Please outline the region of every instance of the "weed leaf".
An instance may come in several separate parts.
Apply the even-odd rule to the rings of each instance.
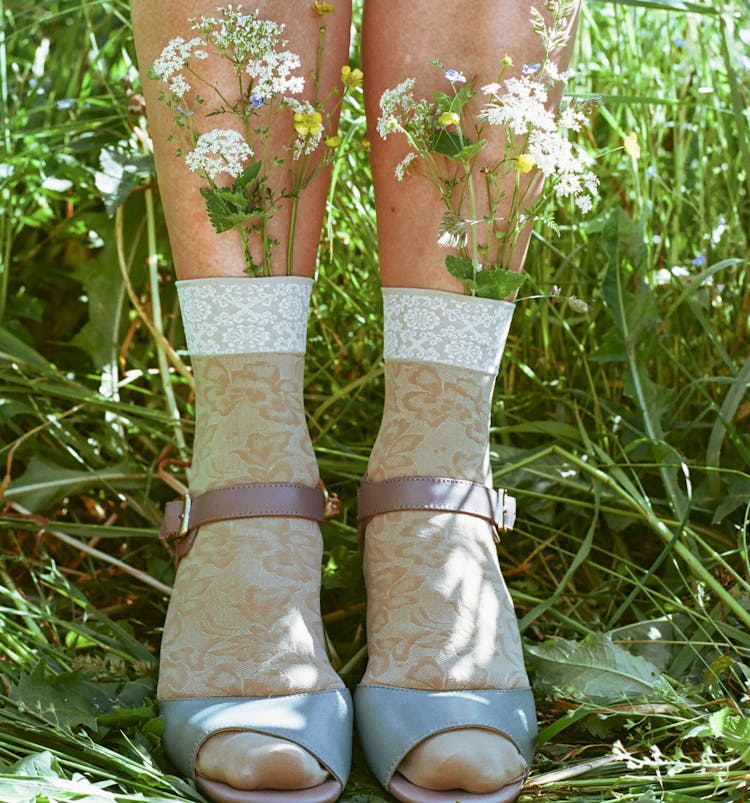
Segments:
[[[104,203],[109,216],[113,217],[118,208],[124,203],[134,189],[150,178],[154,171],[154,164],[152,155],[126,154],[116,150],[104,148],[100,154],[100,170],[96,172],[95,183]]]
[[[579,701],[600,704],[610,704],[626,700],[674,697],[671,688],[653,664],[645,658],[634,655],[614,643],[608,634],[593,634],[580,641],[550,639],[539,645],[527,646],[535,672],[535,680],[537,687],[553,693],[562,693],[566,696]]]

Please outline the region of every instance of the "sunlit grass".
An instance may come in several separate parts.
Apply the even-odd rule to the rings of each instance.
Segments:
[[[524,633],[540,710],[541,749],[526,800],[641,801],[743,800],[750,769],[750,627],[747,533],[750,508],[748,231],[750,171],[748,132],[750,9],[748,3],[590,2],[584,9],[572,94],[602,98],[586,137],[600,157],[601,200],[584,220],[571,208],[556,210],[560,234],[538,230],[528,257],[530,295],[549,296],[554,286],[591,304],[588,315],[543,298],[520,301],[495,394],[492,459],[496,480],[518,496],[519,528],[499,549]],[[0,800],[200,800],[189,783],[173,776],[159,746],[155,701],[155,656],[173,568],[155,540],[161,508],[185,474],[192,432],[192,394],[161,212],[146,200],[154,185],[134,172],[133,191],[112,219],[103,210],[101,152],[142,155],[135,79],[127,3],[116,0],[49,0],[35,5],[0,0],[5,35],[1,41],[0,288],[0,422],[4,437],[0,642],[4,704],[0,711]],[[378,426],[383,394],[376,239],[361,100],[353,98],[342,131],[353,146],[335,170],[310,325],[306,394],[309,422],[326,485],[343,499],[343,515],[325,526],[323,613],[334,663],[353,684],[364,667],[364,599],[354,525],[356,489]],[[653,319],[624,352],[611,290],[621,278],[621,301],[653,309]],[[357,756],[344,802],[386,800]],[[651,694],[618,695],[617,672],[635,682],[649,666],[659,675]],[[570,674],[548,649],[578,649],[587,663]],[[642,157],[634,161],[622,148],[624,136],[638,135]],[[156,304],[163,314],[163,336],[153,325]]]

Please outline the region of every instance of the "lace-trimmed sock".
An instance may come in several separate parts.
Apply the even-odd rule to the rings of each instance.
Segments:
[[[369,662],[362,682],[426,690],[508,689],[528,686],[515,614],[501,574],[490,525],[468,515],[406,511],[378,515],[368,524],[364,561],[368,601]],[[488,449],[491,396],[514,307],[509,303],[461,296],[440,291],[386,288],[384,292],[386,400],[382,424],[369,462],[368,475],[374,482],[402,476],[433,476],[463,479],[492,485]],[[492,792],[524,775],[525,763],[513,745],[501,735],[480,729],[461,729],[435,735],[411,750],[397,770],[415,785],[430,789],[463,789],[470,792]]]
[[[322,544],[318,525],[303,519],[257,518],[220,522],[202,527],[189,554],[180,563],[166,620],[162,646],[158,692],[160,700],[192,697],[277,696],[344,687],[326,658],[319,606],[319,587]],[[293,482],[315,487],[319,474],[306,426],[302,394],[306,327],[312,280],[295,277],[263,279],[203,279],[178,282],[178,292],[196,383],[196,432],[190,485],[192,493],[247,482]],[[236,730],[211,736],[197,754],[197,774],[242,789],[291,789],[315,786],[329,775],[309,752],[285,740]]]

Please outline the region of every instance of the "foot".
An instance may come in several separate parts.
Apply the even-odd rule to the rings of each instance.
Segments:
[[[343,688],[327,658],[319,605],[322,541],[318,524],[306,519],[274,517],[219,521],[201,528],[188,555],[180,562],[165,624],[159,680],[159,699],[218,697],[275,697]],[[301,395],[303,359],[296,354],[193,356],[200,403],[191,481],[194,492],[246,482],[294,482],[314,488],[319,476],[306,427]],[[291,789],[315,786],[329,775],[312,754],[292,742],[247,731],[215,734],[200,749],[196,770],[205,778],[241,789]]]
[[[528,687],[515,613],[498,564],[491,527],[479,518],[462,514],[403,511],[375,516],[368,525],[365,543],[365,573],[368,595],[368,632],[369,660],[363,683],[427,690],[508,689]],[[401,476],[443,476],[488,484],[487,434],[493,377],[454,366],[394,361],[386,362],[386,403],[384,419],[367,471],[371,480],[378,481]],[[468,792],[492,792],[524,777],[527,767],[514,745],[498,733],[474,727],[434,735],[414,748],[397,769],[409,782],[427,789],[462,789]]]
[[[460,789],[476,794],[490,793],[512,783],[523,779],[526,771],[526,764],[514,746],[499,734],[480,729],[459,729],[438,734],[426,740],[410,751],[400,764],[398,771],[414,785],[431,790],[443,790]]]
[[[249,732],[235,732],[231,731],[217,734],[208,739],[200,749],[195,764],[196,773],[208,779],[225,783],[237,789],[246,790],[266,789],[283,790],[306,789],[323,783],[330,775],[314,757],[304,749],[285,740]]]

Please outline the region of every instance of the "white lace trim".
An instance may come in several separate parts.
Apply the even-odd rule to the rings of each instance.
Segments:
[[[384,312],[384,355],[386,359],[440,363],[487,373],[497,373],[510,326],[515,305],[508,302],[460,295],[443,291],[408,288],[383,288]]]
[[[176,282],[188,349],[192,355],[211,355],[274,352],[305,353],[308,310],[313,280],[305,277],[286,276],[265,278],[214,278],[183,280]]]

